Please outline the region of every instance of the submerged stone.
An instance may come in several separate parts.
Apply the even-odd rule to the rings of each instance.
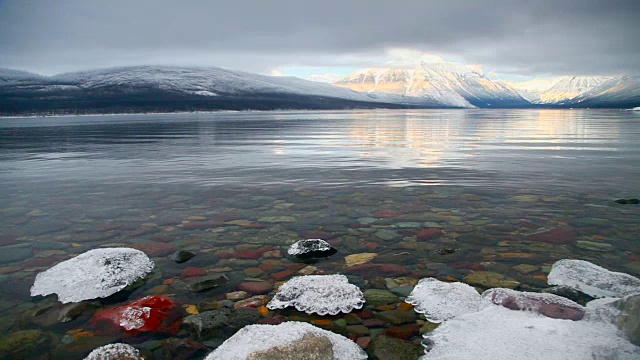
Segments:
[[[183,263],[189,260],[195,256],[196,254],[190,251],[182,250],[180,250],[171,255],[170,259],[174,261],[177,263]]]
[[[154,268],[154,264],[143,251],[127,248],[102,248],[88,251],[78,256],[60,263],[37,275],[34,284],[31,289],[31,296],[57,294],[59,299],[62,303],[77,302],[84,300],[107,297],[123,289],[137,280],[146,276]]]
[[[505,288],[509,288],[513,289],[520,285],[520,283],[514,279],[498,273],[487,271],[476,271],[471,274],[463,278],[463,281],[468,284],[482,286],[486,288],[500,287]]]
[[[330,256],[336,253],[338,251],[324,240],[320,239],[304,239],[296,242],[290,246],[287,252],[290,256],[300,259],[307,259],[322,258]]]
[[[109,331],[115,329],[121,330],[128,334],[136,334],[142,332],[162,332],[172,334],[177,334],[182,316],[182,310],[171,299],[165,296],[154,295],[123,305],[101,310],[94,315],[91,320],[91,324],[102,331]]]
[[[222,274],[218,275],[214,275],[203,277],[198,278],[192,281],[187,285],[187,289],[193,292],[200,292],[215,288],[221,285],[226,284],[229,280],[225,275]]]
[[[548,276],[548,283],[551,285],[566,285],[594,297],[622,297],[636,293],[640,293],[640,279],[625,273],[617,272],[613,272],[599,266],[583,260],[576,260],[564,259],[554,263]]]
[[[496,288],[485,291],[481,297],[497,305],[501,305],[512,310],[524,310],[536,312],[545,316],[556,319],[581,320],[585,314],[585,308],[569,299],[551,294],[526,292],[521,292],[509,289]]]
[[[365,301],[363,294],[357,286],[349,283],[347,277],[343,275],[309,275],[303,276],[295,277],[288,281],[280,287],[277,293],[267,306],[270,309],[281,309],[290,306],[294,306],[297,310],[309,313],[316,313],[320,315],[335,315],[341,312],[348,313],[355,309],[361,309]]]
[[[251,325],[244,327],[206,357],[205,360],[260,360],[264,359],[285,360],[322,360],[326,359],[345,360],[362,360],[367,359],[366,354],[357,344],[342,336],[306,323],[290,321],[277,325]]]

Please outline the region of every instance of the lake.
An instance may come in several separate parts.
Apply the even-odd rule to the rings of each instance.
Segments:
[[[467,282],[482,288],[508,281],[521,290],[538,291],[547,287],[546,275],[554,261],[566,258],[584,259],[613,270],[640,276],[640,205],[620,205],[614,200],[640,197],[640,111],[594,110],[356,110],[316,112],[260,112],[97,116],[0,119],[0,334],[14,337],[8,358],[84,358],[93,348],[116,341],[130,342],[155,358],[201,358],[233,333],[199,338],[183,328],[179,333],[124,334],[95,327],[90,320],[95,311],[151,295],[168,295],[190,314],[232,305],[230,292],[255,289],[242,297],[274,293],[276,286],[299,273],[344,274],[363,290],[378,289],[394,296],[386,305],[367,305],[354,316],[311,316],[291,309],[268,311],[259,303],[255,322],[270,323],[286,320],[304,320],[355,339],[365,347],[371,337],[395,325],[377,318],[377,313],[400,308],[415,281],[425,277]],[[59,305],[55,296],[30,298],[29,290],[37,273],[92,248],[130,246],[145,251],[155,263],[155,270],[144,283],[117,296],[92,302],[74,311],[73,320],[61,322],[59,313],[70,310]],[[324,238],[339,252],[307,265],[285,256],[288,245],[303,238]],[[192,292],[185,287],[200,276],[225,273],[230,282],[206,292]],[[397,337],[417,342],[429,324],[416,314]],[[191,250],[196,256],[180,265],[167,257],[178,250]],[[473,282],[471,273],[487,271],[486,283]],[[361,264],[347,264],[345,256],[368,253],[356,258]]]

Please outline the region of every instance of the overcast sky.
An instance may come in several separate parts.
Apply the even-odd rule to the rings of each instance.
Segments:
[[[500,76],[609,75],[640,72],[640,0],[491,0],[394,0],[324,0],[320,1],[286,0],[0,0],[0,66],[48,74],[112,66],[146,64],[216,66],[261,73],[281,72],[286,74],[343,73],[359,67],[383,65],[387,62],[422,52],[437,54],[448,60],[482,65]]]

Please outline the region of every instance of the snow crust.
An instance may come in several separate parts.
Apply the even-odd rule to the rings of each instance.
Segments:
[[[349,283],[347,277],[343,275],[306,275],[292,278],[280,287],[277,294],[273,298],[266,306],[270,309],[281,309],[290,306],[294,306],[297,310],[305,312],[309,314],[316,313],[320,315],[335,315],[341,312],[348,313],[354,309],[358,309],[362,308],[365,302],[364,296],[361,290],[355,285]]]
[[[614,359],[623,360],[640,359],[640,349],[618,335],[616,327],[612,324],[596,321],[574,321],[553,319],[531,312],[515,311],[499,306],[492,305],[478,312],[465,314],[445,322],[426,336],[432,343],[431,349],[421,360],[455,359],[460,360],[492,359],[503,360],[530,360],[534,359],[551,360]]]
[[[290,255],[301,255],[306,254],[311,252],[315,252],[330,251],[332,246],[327,242],[321,239],[303,239],[305,240],[300,240],[295,243],[291,245],[287,252]]]
[[[480,310],[487,305],[483,301],[482,297],[472,286],[462,283],[449,283],[440,281],[434,278],[424,278],[419,281],[409,296],[405,301],[410,304],[414,305],[414,310],[419,313],[423,313],[430,322],[440,323],[445,320],[465,314],[476,312]]]
[[[131,330],[138,329],[144,326],[147,320],[150,316],[151,307],[133,308],[135,307],[127,307],[123,312],[120,321],[119,325],[127,330]]]
[[[278,325],[249,325],[244,327],[206,357],[205,360],[245,360],[252,353],[266,350],[275,346],[286,345],[301,339],[304,335],[309,334],[328,338],[333,345],[334,360],[362,360],[367,359],[367,356],[359,346],[350,340],[340,335],[321,329],[309,324],[300,322],[285,322]]]
[[[109,344],[95,349],[83,360],[108,360],[129,359],[133,359],[140,358],[139,351],[131,345],[120,343],[116,343],[114,344]]]
[[[563,259],[554,263],[548,277],[548,283],[552,285],[565,285],[573,288],[594,297],[623,297],[635,293],[640,293],[640,279],[624,273],[610,271],[604,268],[586,261],[582,260]]]
[[[71,259],[62,262],[37,275],[34,284],[31,288],[31,296],[57,294],[60,302],[64,303],[77,302],[91,299],[107,297],[121,290],[137,280],[146,276],[154,268],[154,264],[144,252],[129,248],[102,248],[88,251]]]

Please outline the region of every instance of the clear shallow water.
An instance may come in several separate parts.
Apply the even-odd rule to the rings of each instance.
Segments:
[[[548,266],[560,258],[583,258],[614,270],[640,275],[639,206],[615,204],[614,199],[640,197],[640,115],[636,112],[581,110],[384,110],[376,111],[237,113],[0,119],[0,245],[8,248],[0,258],[0,333],[36,328],[47,334],[47,341],[35,352],[56,358],[87,353],[86,349],[120,338],[101,334],[87,323],[90,312],[67,324],[44,324],[33,312],[55,303],[55,299],[31,299],[28,292],[36,273],[63,259],[100,246],[124,245],[148,248],[158,268],[154,277],[130,295],[131,301],[150,293],[173,294],[183,305],[223,299],[226,292],[234,291],[245,278],[256,277],[270,283],[292,277],[272,274],[299,268],[286,257],[242,259],[220,255],[267,246],[285,251],[289,243],[304,237],[326,237],[340,250],[335,256],[314,264],[323,273],[348,273],[361,288],[386,288],[383,278],[400,276],[365,270],[351,272],[344,264],[345,255],[372,251],[379,254],[374,263],[402,265],[411,279],[432,276],[460,280],[479,268],[518,279],[523,289],[541,289]],[[179,274],[189,265],[212,272],[225,268],[232,281],[226,286],[196,295],[186,290]],[[539,242],[526,235],[555,228],[570,229],[570,239]],[[190,249],[199,255],[181,266],[165,258],[176,249]],[[80,328],[93,335],[66,344],[62,340],[69,331]],[[442,232],[428,239],[419,230],[437,227]],[[244,270],[261,267],[262,274],[250,277]],[[156,287],[171,279],[178,279],[163,288]],[[150,339],[124,339],[129,342],[146,342]]]

